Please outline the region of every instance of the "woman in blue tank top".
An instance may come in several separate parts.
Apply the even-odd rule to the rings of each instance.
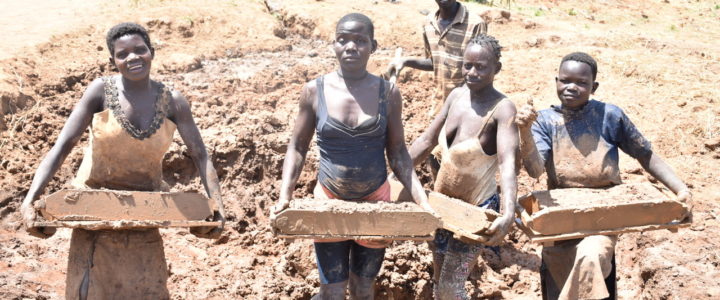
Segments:
[[[431,210],[423,189],[413,169],[413,165],[406,147],[401,117],[402,101],[397,87],[380,78],[369,73],[366,68],[370,54],[377,49],[372,21],[365,15],[354,13],[345,16],[338,21],[333,48],[339,61],[339,69],[307,83],[301,94],[299,111],[284,163],[279,201],[272,212],[278,212],[287,207],[300,174],[313,133],[317,132],[317,141],[320,154],[318,181],[315,196],[358,201],[389,201],[389,191],[385,152],[391,169],[406,188],[411,191],[412,198],[425,209]],[[348,283],[352,299],[373,299],[375,278],[379,272],[387,243],[347,240],[335,241],[315,241],[315,248],[321,283],[320,292],[312,299],[344,299]]]

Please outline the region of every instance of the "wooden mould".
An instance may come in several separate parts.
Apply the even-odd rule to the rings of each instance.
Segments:
[[[492,223],[499,215],[497,212],[472,205],[461,200],[449,197],[440,193],[426,191],[428,194],[428,200],[430,205],[439,216],[442,222],[442,228],[446,229],[454,233],[455,237],[465,242],[474,243],[487,241],[489,236],[481,234],[489,228]],[[394,201],[412,201],[410,194],[402,185],[399,181],[390,179],[391,191],[391,196]]]
[[[434,216],[413,203],[385,203],[355,202],[339,200],[297,199],[291,202],[288,208],[280,212],[271,219],[271,225],[279,237],[286,238],[302,238],[321,239],[334,238],[357,239],[432,240],[432,235],[439,225],[440,221]]]
[[[35,222],[36,227],[59,227],[97,229],[114,229],[176,227],[219,226],[220,222],[207,221],[212,215],[212,202],[203,195],[192,193],[145,192],[105,190],[62,190],[48,196],[38,205],[40,213],[44,221]]]
[[[550,242],[560,240],[573,239],[596,234],[617,234],[625,232],[671,229],[689,226],[690,222],[686,219],[689,213],[686,205],[672,199],[649,183],[625,184],[605,189],[574,188],[545,191],[535,191],[519,199],[519,216],[518,225],[534,242]]]

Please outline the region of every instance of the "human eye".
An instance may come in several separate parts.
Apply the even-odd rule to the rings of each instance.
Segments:
[[[473,69],[472,68],[472,64],[468,63],[466,63],[462,66],[467,70]]]
[[[139,47],[135,49],[135,53],[140,55],[144,54],[148,52],[148,48],[145,46],[141,47]]]
[[[129,54],[125,51],[120,51],[122,52],[117,52],[115,55],[116,58],[121,59],[125,59],[128,55]]]

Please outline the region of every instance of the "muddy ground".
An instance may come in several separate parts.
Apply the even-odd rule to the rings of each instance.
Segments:
[[[195,238],[185,230],[162,230],[170,274],[169,287],[174,299],[307,299],[317,290],[318,278],[309,241],[286,242],[273,237],[268,226],[268,211],[277,195],[283,158],[302,84],[336,68],[329,44],[336,20],[345,13],[360,10],[373,18],[380,50],[374,54],[371,69],[379,72],[399,46],[409,55],[422,55],[421,24],[425,14],[436,7],[431,0],[373,1],[256,0],[216,1],[99,1],[87,5],[68,0],[52,6],[33,0],[16,3],[5,9],[0,21],[5,31],[0,68],[0,299],[62,299],[70,230],[62,230],[46,241],[23,234],[18,210],[39,161],[51,147],[72,108],[89,82],[99,76],[112,74],[104,39],[106,30],[120,21],[135,21],[147,26],[157,50],[152,76],[173,86],[187,96],[221,179],[229,221],[222,238],[216,241]],[[539,109],[558,102],[552,82],[561,56],[577,49],[592,54],[599,62],[597,99],[620,105],[665,159],[692,188],[696,200],[694,225],[675,234],[665,231],[621,235],[616,254],[618,265],[618,292],[621,299],[717,299],[720,295],[719,275],[720,191],[720,89],[716,88],[720,77],[720,1],[569,1],[514,1],[510,7],[494,8],[472,3],[471,8],[490,22],[489,30],[505,48],[502,55],[503,69],[496,78],[496,86],[520,104],[531,97]],[[484,253],[466,286],[475,299],[539,299],[539,248],[515,229],[498,255],[491,251]],[[429,299],[431,257],[426,245],[407,242],[390,247],[377,285],[378,299]],[[400,78],[408,143],[429,123],[431,74],[407,71]],[[164,163],[164,177],[177,191],[202,191],[197,174],[178,135]],[[46,193],[64,188],[77,169],[86,140],[85,136],[55,176]],[[308,196],[315,182],[316,150],[312,148],[295,195]],[[654,181],[637,163],[624,154],[621,160],[622,178],[628,182]],[[535,181],[522,174],[520,192],[544,188],[544,181]]]

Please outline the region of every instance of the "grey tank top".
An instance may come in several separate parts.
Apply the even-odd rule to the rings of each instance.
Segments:
[[[318,103],[316,128],[317,142],[320,154],[318,179],[318,183],[343,200],[356,200],[368,195],[378,189],[385,181],[387,177],[385,150],[387,131],[387,103],[385,95],[385,80],[380,79],[378,114],[355,127],[351,127],[329,116],[324,93],[324,83],[322,75],[317,81],[317,99]]]

